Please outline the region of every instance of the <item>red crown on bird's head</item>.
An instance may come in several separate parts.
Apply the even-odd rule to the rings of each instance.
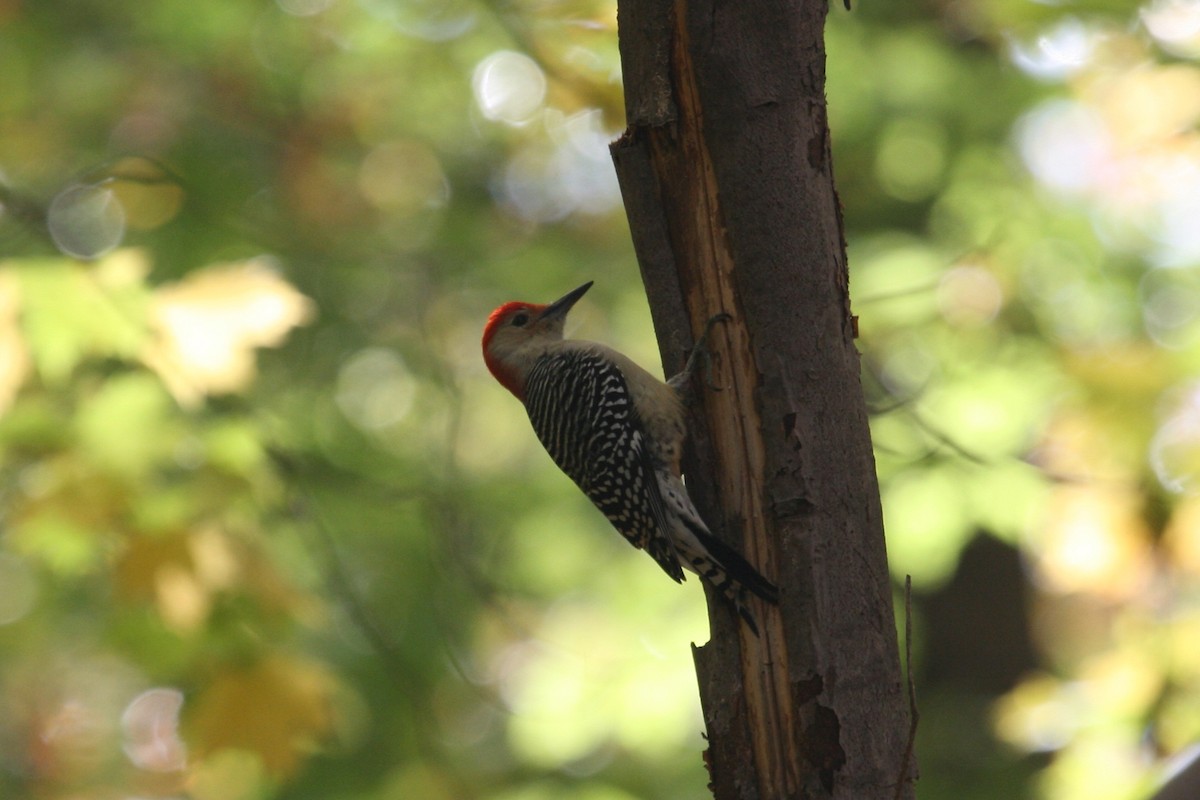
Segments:
[[[482,340],[483,355],[489,370],[497,380],[524,402],[523,379],[517,366],[506,363],[493,352],[493,341],[500,330],[510,325],[523,330],[526,336],[544,335],[548,330],[547,325],[553,321],[557,321],[560,327],[554,329],[561,339],[561,321],[573,306],[592,286],[592,281],[588,281],[552,303],[544,305],[513,301],[502,304],[492,312],[484,329]]]
[[[490,345],[497,332],[504,326],[511,324],[512,319],[522,312],[532,317],[541,313],[547,306],[517,301],[509,301],[496,308],[490,315],[484,329],[482,340],[482,347],[485,364],[498,382],[523,401],[523,388],[519,377],[514,370],[502,362],[492,353]]]

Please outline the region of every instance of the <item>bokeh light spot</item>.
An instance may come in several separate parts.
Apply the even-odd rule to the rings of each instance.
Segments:
[[[373,17],[389,25],[394,29],[406,35],[437,42],[448,41],[463,35],[475,26],[477,13],[468,0],[381,0],[358,0],[358,5]]]
[[[1183,401],[1161,426],[1155,434],[1150,444],[1150,463],[1161,484],[1170,491],[1180,493],[1197,491],[1200,477],[1200,387],[1195,387],[1187,392]]]
[[[365,197],[375,205],[404,216],[410,216],[424,210],[443,208],[449,200],[450,187],[437,156],[429,146],[414,140],[395,140],[378,145],[365,156],[359,171],[359,187]]]
[[[1140,9],[1140,16],[1147,30],[1159,43],[1165,49],[1175,55],[1183,57],[1195,57],[1200,54],[1200,3],[1195,0],[1152,0]]]
[[[617,207],[620,202],[620,192],[608,148],[613,133],[603,130],[600,111],[593,109],[566,117],[556,114],[546,114],[547,131],[553,143],[550,147],[543,145],[525,147],[512,158],[494,188],[500,200],[515,215],[530,222],[545,223],[561,220],[574,213],[598,215]]]
[[[474,72],[472,84],[476,100],[483,115],[488,119],[515,125],[525,124],[542,106],[546,91],[546,78],[539,66],[525,54],[505,50],[494,53],[479,63]]]
[[[118,246],[123,239],[126,227],[125,212],[113,191],[104,187],[92,185],[74,185],[59,193],[50,204],[47,213],[47,227],[55,244],[64,254],[83,259],[93,259],[103,256]]]
[[[894,122],[882,132],[876,158],[876,173],[883,189],[896,198],[907,201],[924,199],[936,189],[944,171],[946,159],[946,136],[944,130],[936,124],[916,119],[905,119]]]
[[[1003,303],[1003,291],[995,275],[988,269],[973,265],[965,265],[952,268],[940,280],[937,293],[938,305],[943,317],[952,325],[971,327],[986,325],[994,320]]]
[[[1176,270],[1159,268],[1149,270],[1143,275],[1139,286],[1142,302],[1143,323],[1147,334],[1157,345],[1168,349],[1181,350],[1200,343],[1200,281],[1192,270]]]
[[[899,398],[907,397],[919,393],[937,373],[940,366],[936,356],[919,336],[907,332],[894,337],[885,348],[880,348],[878,355],[879,363],[878,377],[891,394]]]
[[[1074,193],[1085,191],[1104,178],[1111,151],[1108,131],[1099,115],[1083,104],[1066,100],[1052,100],[1040,105],[1023,117],[1017,124],[1017,139],[1020,152],[1030,172],[1045,185],[1063,192]]]
[[[1090,63],[1096,48],[1096,37],[1091,30],[1076,18],[1068,17],[1047,32],[1039,34],[1032,44],[1011,40],[1009,49],[1010,58],[1017,67],[1029,75],[1048,81],[1059,81],[1081,70]]]
[[[400,355],[388,349],[372,347],[360,351],[343,365],[338,376],[336,401],[343,414],[358,427],[370,431],[378,431],[400,422],[412,409],[416,394],[414,380]]]
[[[122,715],[121,722],[125,740],[123,745],[124,751],[132,763],[139,768],[156,772],[169,772],[182,769],[186,764],[186,747],[179,734],[179,714],[185,700],[181,691],[173,688],[154,688],[144,692],[131,701]]]

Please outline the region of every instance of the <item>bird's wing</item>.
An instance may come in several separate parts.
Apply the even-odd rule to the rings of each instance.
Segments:
[[[576,483],[622,535],[638,548],[645,549],[672,579],[682,582],[684,577],[679,557],[667,532],[670,528],[656,478],[656,467],[649,451],[646,432],[637,414],[625,379],[617,365],[599,355],[582,350],[566,350],[542,356],[530,371],[526,385],[526,406],[535,432],[555,463]]]

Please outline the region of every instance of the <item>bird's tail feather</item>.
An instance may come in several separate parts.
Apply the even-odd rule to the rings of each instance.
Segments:
[[[717,538],[709,531],[696,525],[686,518],[681,518],[704,550],[697,553],[680,552],[680,556],[687,560],[692,569],[727,598],[755,635],[759,633],[757,623],[746,603],[748,591],[775,606],[779,601],[779,589],[734,549]]]

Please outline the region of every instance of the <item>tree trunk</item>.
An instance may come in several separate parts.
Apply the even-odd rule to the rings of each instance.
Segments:
[[[911,749],[877,486],[850,309],[840,208],[834,187],[824,93],[823,3],[810,1],[618,0],[618,19],[629,128],[612,150],[667,372],[675,372],[707,318],[726,310],[734,319],[713,329],[717,392],[701,389],[686,469],[689,490],[708,522],[782,589],[778,609],[753,600],[762,636],[757,637],[710,591],[711,642],[694,651],[708,735],[712,789],[717,800],[835,797],[856,800],[912,796]]]

